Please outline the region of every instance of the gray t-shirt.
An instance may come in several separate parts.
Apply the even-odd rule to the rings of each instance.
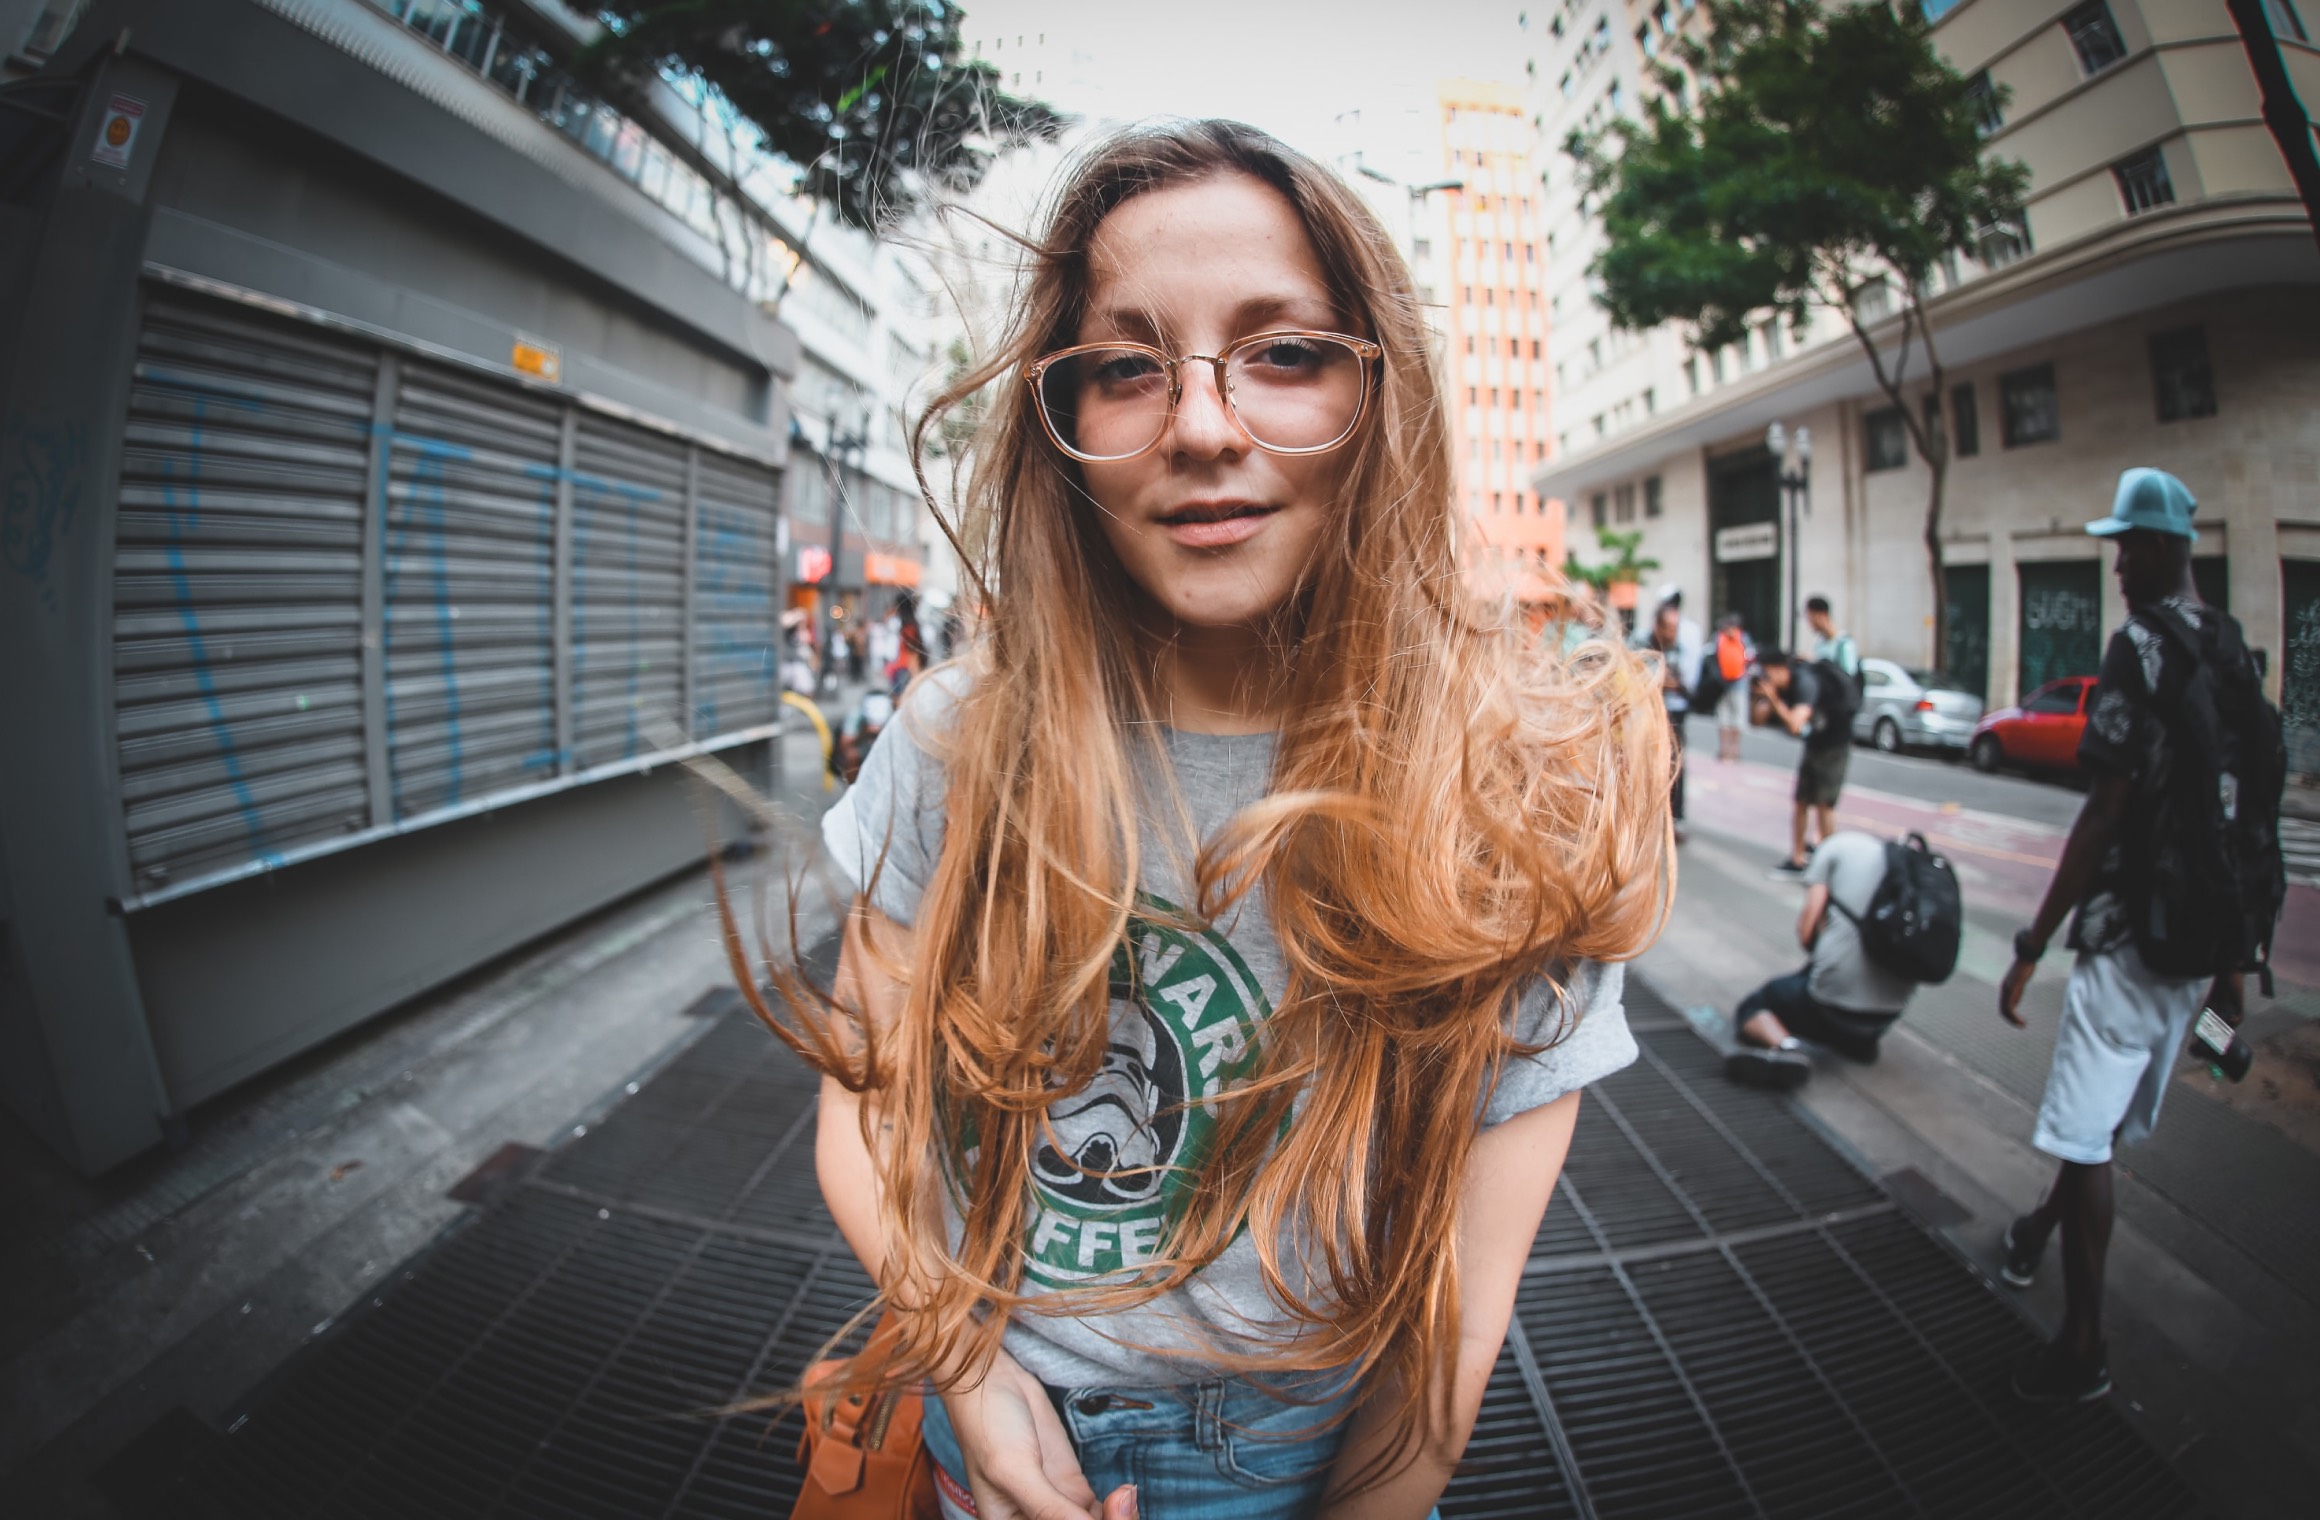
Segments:
[[[1170,924],[1138,920],[1115,963],[1112,1035],[1104,1068],[1087,1089],[1057,1098],[1048,1115],[1058,1141],[1035,1155],[1024,1292],[1052,1296],[1136,1266],[1159,1251],[1186,1182],[1205,1156],[1215,1120],[1199,1103],[1253,1071],[1261,1026],[1286,988],[1286,973],[1261,886],[1214,926],[1190,934]],[[1133,1310],[1104,1316],[1019,1314],[1005,1336],[1007,1348],[1036,1377],[1060,1387],[1135,1387],[1182,1383],[1204,1376],[1199,1357],[1158,1356],[1137,1348],[1279,1345],[1291,1332],[1263,1285],[1256,1246],[1245,1232],[1191,1282]],[[824,818],[823,835],[841,872],[859,888],[877,872],[870,899],[890,918],[909,925],[940,852],[944,825],[942,769],[926,738],[942,729],[956,696],[941,675],[916,682],[900,717],[883,732],[855,785]],[[1623,968],[1582,961],[1570,968],[1560,997],[1542,983],[1522,999],[1511,1030],[1527,1044],[1563,1037],[1534,1057],[1509,1061],[1479,1120],[1485,1128],[1557,1099],[1633,1062],[1638,1050],[1623,1016]],[[1141,840],[1141,894],[1163,905],[1189,905],[1191,892],[1176,795],[1201,841],[1268,789],[1273,752],[1272,735],[1218,736],[1162,731],[1175,786],[1148,784]]]
[[[1821,1003],[1858,1013],[1900,1013],[1917,984],[1878,965],[1867,955],[1854,922],[1832,906],[1825,916],[1812,950],[1808,991]],[[1844,830],[1833,834],[1816,848],[1802,879],[1808,885],[1827,885],[1834,903],[1858,915],[1865,914],[1886,873],[1885,843],[1860,831]]]

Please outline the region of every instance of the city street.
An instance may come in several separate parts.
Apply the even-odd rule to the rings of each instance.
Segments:
[[[2210,1493],[2234,1495],[2229,1513],[2290,1513],[2320,1471],[2320,1442],[2300,1419],[2320,1393],[2320,1219],[2283,1201],[2320,1196],[2320,897],[2306,868],[2278,934],[2276,996],[2265,1000],[2252,985],[2245,1034],[2259,1055],[2244,1084],[2222,1082],[2203,1065],[2181,1062],[2154,1139],[2121,1155],[2120,1217],[2110,1275],[2112,1364],[2123,1408]],[[1931,1219],[1957,1250],[1994,1276],[1998,1238],[2007,1221],[2035,1203],[2053,1167],[2027,1145],[2051,1047],[2067,961],[2051,955],[2026,997],[2027,1031],[2012,1030],[1996,1014],[1995,987],[2010,960],[2010,937],[2035,907],[2081,795],[2054,782],[1978,774],[1959,763],[1855,750],[1839,824],[1888,835],[1916,829],[1955,863],[1966,896],[1966,936],[1958,973],[1945,985],[1921,991],[1871,1067],[1823,1056],[1800,1101],[1884,1176],[1911,1167],[1938,1190]],[[1672,921],[1639,969],[1717,1038],[1727,1038],[1728,1010],[1753,987],[1802,963],[1793,928],[1803,890],[1769,872],[1787,845],[1793,740],[1751,733],[1743,763],[1718,764],[1711,724],[1690,727],[1689,834]],[[2059,1273],[2048,1270],[2023,1306],[2049,1324],[2060,1319]]]

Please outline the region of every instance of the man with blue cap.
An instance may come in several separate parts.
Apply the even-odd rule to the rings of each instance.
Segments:
[[[2051,938],[2075,908],[2068,944],[2077,953],[2032,1144],[2061,1163],[2045,1201],[2005,1231],[2000,1276],[2013,1287],[2028,1287],[2055,1227],[2060,1226],[2067,1312],[2056,1340],[2013,1376],[2015,1393],[2032,1402],[2071,1403],[2100,1399],[2111,1388],[2102,1329],[2103,1275],[2114,1211],[2110,1163],[2114,1144],[2140,1141],[2151,1133],[2175,1058],[2196,1015],[2210,1003],[2234,1025],[2239,1019],[2238,975],[2269,942],[2270,922],[2187,943],[2183,935],[2204,906],[2180,899],[2187,859],[2183,833],[2204,831],[2224,888],[2208,896],[2255,901],[2262,892],[2238,893],[2223,840],[2242,826],[2271,828],[2275,861],[2278,782],[2263,757],[2261,680],[2233,619],[2199,601],[2191,571],[2196,500],[2182,481],[2162,470],[2132,467],[2121,475],[2110,514],[2086,526],[2116,548],[2115,573],[2130,613],[2107,646],[2078,756],[2093,783],[2032,925],[2019,932],[1998,1000],[2001,1017],[2021,1028],[2020,999]],[[2271,786],[2268,825],[2260,793]]]

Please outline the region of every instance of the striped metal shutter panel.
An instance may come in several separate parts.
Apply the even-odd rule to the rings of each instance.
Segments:
[[[687,446],[664,435],[586,412],[580,414],[573,486],[572,743],[581,769],[651,752],[655,726],[681,726],[682,637]]]
[[[404,363],[398,387],[390,464],[383,570],[388,757],[397,821],[557,775],[553,663],[556,500],[562,405],[507,385],[416,362]]]
[[[362,827],[367,820],[360,671],[361,526],[377,360],[367,349],[220,304],[156,295],[145,313],[127,415],[116,534],[114,648],[117,753],[129,855],[139,888],[275,857],[283,850]]]
[[[695,571],[695,667],[693,737],[706,738],[771,722],[777,712],[779,652],[776,565],[776,525],[780,493],[779,478],[772,469],[703,450],[700,455],[698,524]]]

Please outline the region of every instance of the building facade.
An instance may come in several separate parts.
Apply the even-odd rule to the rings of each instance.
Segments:
[[[766,168],[665,85],[613,102],[580,91],[567,66],[589,23],[544,0],[92,0],[68,34],[44,29],[0,117],[0,648],[0,1085],[13,1109],[77,1167],[99,1172],[161,1139],[203,1100],[445,979],[701,858],[700,807],[671,758],[712,750],[748,774],[773,765],[792,383],[803,361],[797,333],[771,312],[797,273],[844,280],[765,200]]]
[[[1478,551],[1515,573],[1518,588],[1535,597],[1563,562],[1564,516],[1533,489],[1532,478],[1548,459],[1550,434],[1543,209],[1534,172],[1536,134],[1518,90],[1487,81],[1447,81],[1439,89],[1444,174],[1458,186],[1442,193],[1441,227],[1445,242],[1437,269],[1428,264],[1443,320],[1452,444],[1460,499],[1477,527]]]
[[[2300,733],[2304,770],[2320,768],[2320,252],[2259,109],[2241,42],[2221,0],[1930,0],[1936,45],[1960,72],[2010,92],[1987,122],[1988,151],[2025,163],[2031,178],[2022,225],[1986,229],[1978,254],[1939,274],[1928,310],[1947,373],[1942,394],[1912,393],[1954,448],[1940,538],[1948,582],[1949,646],[1936,650],[1924,533],[1928,476],[1841,321],[1789,332],[1769,323],[1729,350],[1695,353],[1676,330],[1618,334],[1593,304],[1586,271],[1601,242],[1578,205],[1560,138],[1640,108],[1665,38],[1699,21],[1678,1],[1575,0],[1525,18],[1550,224],[1550,319],[1561,446],[1536,487],[1567,499],[1574,522],[1635,523],[1674,579],[1745,615],[1760,638],[1784,636],[1788,589],[1828,595],[1867,653],[1945,668],[2001,705],[2055,676],[2090,672],[2124,609],[2083,522],[2104,512],[2123,467],[2155,465],[2183,477],[2201,502],[2197,569],[2204,593],[2241,619]],[[1791,543],[1766,428],[1811,429],[1811,488]],[[2303,97],[2320,99],[2320,59],[2291,0],[2268,0],[2274,28]]]

